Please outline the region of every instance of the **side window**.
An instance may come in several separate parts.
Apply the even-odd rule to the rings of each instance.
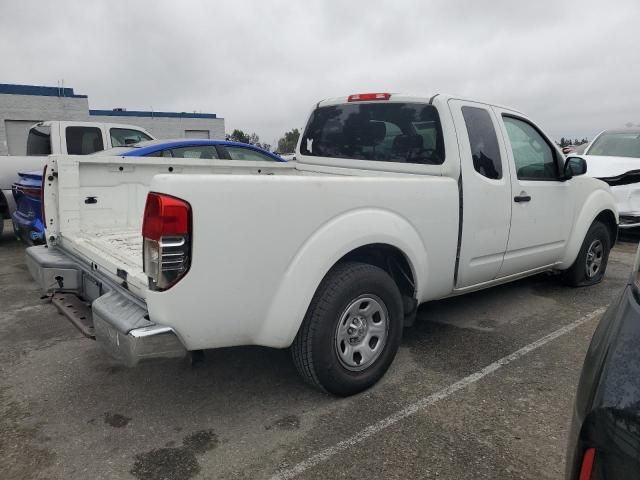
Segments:
[[[38,126],[33,128],[29,131],[27,143],[27,156],[49,155],[52,153],[50,140],[51,134],[51,129],[47,126]]]
[[[247,148],[231,146],[227,146],[226,149],[229,155],[232,160],[259,161],[275,161],[274,159],[266,155],[251,149]]]
[[[199,146],[190,146],[171,149],[171,153],[174,158],[186,158],[209,159],[218,159],[219,157],[214,145],[201,145]]]
[[[134,144],[144,141],[151,140],[151,137],[142,132],[138,130],[133,129],[117,128],[110,128],[110,135],[112,147],[128,146]]]
[[[67,153],[73,155],[88,155],[104,149],[102,134],[99,128],[95,127],[88,127],[72,126],[66,128],[65,132],[67,148]]]
[[[159,157],[172,158],[172,155],[170,150],[161,150],[143,155],[146,157]]]
[[[525,180],[557,180],[559,177],[558,167],[554,150],[534,127],[528,123],[520,119],[508,116],[503,116],[503,120],[505,125],[512,149],[518,179]]]
[[[492,179],[502,179],[502,164],[497,137],[492,120],[489,113],[486,109],[474,107],[465,107],[461,109],[464,118],[469,139],[474,168],[477,172],[486,177]]]

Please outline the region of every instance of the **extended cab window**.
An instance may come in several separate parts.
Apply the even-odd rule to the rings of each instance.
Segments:
[[[470,107],[464,107],[461,108],[467,129],[474,168],[477,172],[486,177],[492,179],[498,179],[502,178],[502,165],[498,141],[492,120],[488,111],[484,108]]]
[[[274,161],[274,159],[268,156],[254,150],[246,148],[241,147],[227,146],[226,149],[229,155],[232,160],[259,161]]]
[[[96,127],[90,127],[72,126],[66,128],[65,132],[67,148],[67,153],[73,155],[88,155],[104,149],[102,134],[100,129]]]
[[[512,149],[518,179],[525,180],[559,180],[559,171],[555,151],[547,142],[544,138],[532,125],[518,118],[507,116],[503,116],[504,122]]]
[[[439,116],[436,108],[431,105],[423,104],[385,102],[383,103],[351,103],[317,108],[312,114],[305,130],[301,144],[301,154],[310,156],[406,163],[431,164],[443,164],[445,156],[443,137]]]
[[[138,130],[133,129],[117,128],[110,128],[110,135],[112,148],[113,147],[127,146],[138,143],[143,141],[152,140],[150,136]]]
[[[49,155],[52,153],[50,140],[51,130],[50,126],[38,126],[30,129],[27,141],[27,155],[30,156]]]

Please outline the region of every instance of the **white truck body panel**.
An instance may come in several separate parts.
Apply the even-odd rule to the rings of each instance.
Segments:
[[[220,229],[212,228],[194,229],[193,255],[203,259],[192,264],[190,273],[175,286],[175,296],[149,291],[147,298],[150,314],[161,323],[173,326],[176,311],[188,309],[190,314],[180,318],[189,325],[179,329],[186,344],[195,347],[253,344],[282,347],[291,343],[301,319],[320,280],[341,257],[359,247],[371,244],[387,244],[399,248],[407,257],[414,271],[418,300],[425,301],[444,296],[451,292],[457,244],[450,240],[456,237],[458,228],[457,185],[453,179],[432,177],[397,177],[393,178],[312,176],[230,177],[189,175],[181,177],[156,176],[151,189],[185,199],[193,206],[194,224],[218,225]],[[207,302],[193,302],[195,292],[206,293]],[[210,198],[205,198],[195,192],[212,191]],[[304,202],[291,202],[292,198],[305,198]],[[228,201],[237,196],[248,201]],[[214,273],[208,265],[217,265]],[[253,231],[261,232],[257,239]]]
[[[441,166],[306,156],[298,145],[295,162],[264,165],[249,162],[184,160],[169,174],[172,158],[129,158],[125,166],[120,157],[91,157],[51,156],[48,169],[59,175],[45,187],[47,236],[50,249],[68,252],[115,281],[125,278],[128,291],[145,302],[149,320],[173,331],[188,350],[251,344],[282,348],[291,345],[314,294],[324,276],[341,258],[360,247],[382,244],[396,248],[405,258],[413,275],[415,300],[420,303],[495,285],[543,270],[569,268],[577,255],[586,232],[596,217],[607,210],[617,220],[615,201],[605,183],[583,176],[564,181],[534,181],[517,179],[511,146],[502,119],[503,113],[527,120],[517,111],[442,95],[430,98],[392,96],[392,101],[412,101],[436,106],[440,118],[446,157]],[[145,198],[149,190],[175,196],[189,203],[192,211],[191,262],[188,273],[167,291],[151,291],[142,268],[141,224]],[[460,107],[465,105],[486,107],[494,125],[504,167],[501,180],[486,179],[474,169]],[[514,204],[514,196],[527,192],[535,201]],[[345,103],[344,97],[320,103],[326,105]],[[87,197],[97,197],[97,203],[84,203]]]

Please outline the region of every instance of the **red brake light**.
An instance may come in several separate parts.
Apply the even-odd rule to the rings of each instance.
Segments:
[[[591,480],[595,457],[595,448],[589,448],[585,450],[580,471],[579,480]]]
[[[362,101],[383,100],[389,100],[392,94],[388,93],[363,93],[361,94],[353,94],[348,97],[348,102]]]
[[[149,281],[149,288],[154,291],[162,291],[170,288],[186,275],[190,267],[191,253],[191,208],[188,202],[175,197],[154,192],[150,192],[147,197],[142,227],[143,241],[143,271],[147,274]]]
[[[191,209],[188,203],[175,197],[158,193],[150,192],[148,195],[144,212],[142,233],[144,238],[155,240],[160,240],[163,236],[167,237],[172,236],[187,236],[190,232],[190,219]]]
[[[42,195],[41,196],[42,189],[37,187],[26,187],[19,186],[15,187],[16,192],[26,196],[40,200]]]

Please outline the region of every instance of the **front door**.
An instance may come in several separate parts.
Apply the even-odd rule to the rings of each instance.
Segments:
[[[462,193],[461,226],[461,238],[456,281],[456,288],[462,288],[493,280],[497,276],[502,263],[508,240],[511,214],[511,184],[505,145],[499,141],[499,121],[490,107],[479,103],[456,100],[450,100],[449,105],[457,127],[456,132],[458,140],[461,163],[461,189]]]
[[[532,123],[518,114],[494,107],[493,109],[499,119],[504,142],[507,146],[511,173],[512,192],[511,209],[511,225],[507,249],[499,275],[499,278],[554,264],[562,258],[571,229],[573,218],[573,198],[571,194],[571,181],[562,181],[563,156],[550,140]]]

